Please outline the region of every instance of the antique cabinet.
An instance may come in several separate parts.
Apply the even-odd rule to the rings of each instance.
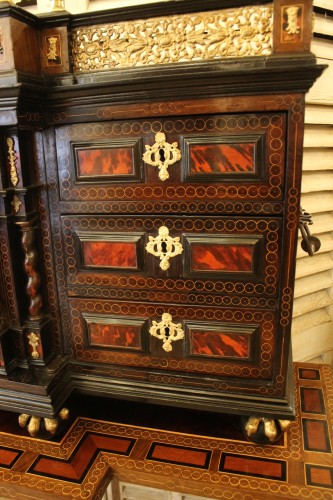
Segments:
[[[309,50],[312,16],[310,1],[278,0],[274,2],[235,0],[201,2],[185,0],[74,16],[62,11],[37,18],[5,2],[0,5],[0,52],[1,196],[0,238],[1,266],[0,406],[22,413],[20,420],[34,435],[39,427],[55,432],[64,402],[72,391],[248,416],[247,434],[255,440],[256,432],[271,441],[294,415],[291,366],[290,332],[299,212],[303,131],[304,95],[323,70]]]

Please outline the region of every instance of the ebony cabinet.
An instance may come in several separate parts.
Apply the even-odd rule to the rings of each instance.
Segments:
[[[213,411],[265,418],[270,421],[292,419],[294,410],[290,345],[290,333],[300,193],[304,95],[322,70],[309,51],[311,10],[310,2],[277,1],[249,7],[245,1],[228,1],[223,11],[215,0],[204,6],[187,0],[73,17],[65,13],[37,19],[14,7],[2,8],[1,19],[5,55],[16,37],[10,68],[0,65],[1,127],[2,138],[1,239],[2,311],[0,405],[31,415],[54,420],[71,390]],[[30,42],[25,58],[17,46]]]

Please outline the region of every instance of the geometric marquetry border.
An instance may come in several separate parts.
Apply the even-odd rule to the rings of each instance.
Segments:
[[[245,500],[253,496],[258,499],[303,498],[326,500],[333,498],[333,457],[330,451],[333,413],[333,385],[332,368],[321,367],[317,378],[317,367],[302,364],[295,366],[294,374],[296,382],[295,394],[297,413],[296,421],[292,423],[282,444],[261,446],[239,439],[235,440],[140,427],[124,424],[79,417],[59,442],[46,441],[0,432],[0,495],[13,497],[13,490],[18,499],[35,495],[39,497],[54,495],[60,498],[101,498],[114,471],[120,481],[137,482],[144,486],[151,486],[151,481],[155,480],[156,487],[187,493],[194,487],[196,494],[210,498],[237,498]],[[303,477],[294,477],[295,465],[303,464]],[[310,434],[316,426],[324,431],[316,437]]]

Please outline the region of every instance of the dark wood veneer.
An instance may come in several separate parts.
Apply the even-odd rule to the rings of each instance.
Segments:
[[[229,413],[293,418],[294,407],[290,363],[290,330],[301,177],[304,95],[323,70],[309,51],[310,36],[308,26],[303,26],[302,37],[287,37],[278,13],[295,0],[276,0],[272,55],[246,57],[91,72],[71,71],[69,35],[78,27],[245,6],[268,4],[266,0],[211,0],[183,0],[72,16],[66,13],[36,17],[8,4],[0,5],[0,22],[6,58],[0,61],[0,116],[2,153],[0,167],[0,407],[34,415],[53,417],[73,389],[88,393]],[[161,182],[158,169],[143,162],[144,146],[153,146],[159,131],[180,148],[182,158],[168,167],[169,179]],[[229,147],[229,168],[218,167],[217,173],[201,173],[199,154],[196,170],[191,167],[191,147],[223,144]],[[150,237],[157,237],[161,225],[184,246],[182,254],[171,258],[168,270],[160,268],[160,259],[144,250]],[[172,351],[166,353],[160,340],[148,334],[153,322],[159,323],[166,312],[185,333],[185,339],[172,342]],[[207,245],[226,245],[227,251],[219,253],[219,265],[199,269],[197,252]],[[100,150],[100,163],[113,153],[114,166],[103,168],[91,166],[92,152]],[[51,60],[47,53],[47,39],[56,36],[58,57]],[[220,340],[220,350],[208,346],[214,331]],[[311,17],[310,1],[303,0],[304,21]],[[193,347],[192,335],[202,335],[202,346]],[[38,337],[36,350],[28,341],[31,331]],[[111,248],[108,259],[92,253]],[[230,346],[223,354],[222,340]],[[125,153],[119,164],[116,153]],[[232,263],[224,268],[223,257]]]

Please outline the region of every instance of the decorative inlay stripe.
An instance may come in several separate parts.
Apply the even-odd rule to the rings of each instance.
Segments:
[[[223,453],[222,456],[219,469],[222,472],[226,472],[239,474],[285,481],[287,476],[286,467],[286,462],[282,460],[273,460],[249,456],[249,457],[227,453]]]
[[[165,444],[154,442],[151,446],[146,457],[146,459],[162,462],[171,463],[201,468],[208,469],[211,457],[211,451],[193,448],[178,446],[170,446]]]
[[[91,71],[140,66],[219,59],[227,57],[237,57],[267,55],[272,52],[272,26],[273,12],[272,5],[266,6],[252,6],[242,8],[155,18],[144,20],[129,21],[125,23],[112,24],[83,27],[73,30],[72,35],[73,42],[72,49],[74,68],[75,72]]]

